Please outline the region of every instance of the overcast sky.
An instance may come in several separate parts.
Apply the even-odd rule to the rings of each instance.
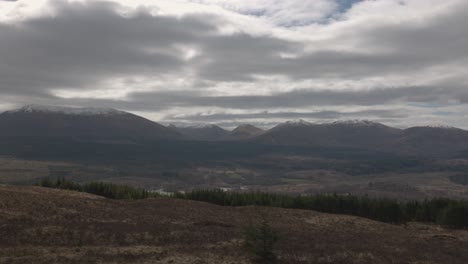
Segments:
[[[464,0],[218,0],[174,0],[56,1],[28,0],[8,1],[0,0],[0,111],[28,104],[95,107],[109,107],[129,111],[163,123],[217,123],[229,127],[243,122],[266,127],[285,120],[301,119],[321,123],[341,119],[368,119],[399,127],[440,124],[468,128],[468,11],[468,1]]]

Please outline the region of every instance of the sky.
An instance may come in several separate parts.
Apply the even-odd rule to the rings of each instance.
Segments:
[[[23,0],[0,0],[0,111],[35,104],[81,107],[109,107],[131,112],[164,124],[199,124],[216,123],[228,128],[244,123],[267,127],[289,120],[303,119],[310,122],[323,123],[339,120],[362,119],[375,121],[398,127],[425,125],[447,125],[468,129],[468,50],[468,0],[171,0],[113,0],[109,1]]]

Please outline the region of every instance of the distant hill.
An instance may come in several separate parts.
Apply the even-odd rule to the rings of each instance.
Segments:
[[[0,115],[0,137],[62,137],[78,139],[97,140],[149,140],[172,139],[183,139],[184,137],[179,133],[154,122],[133,114],[113,109],[99,108],[76,108],[49,106],[33,105],[29,105],[18,109],[5,112]]]
[[[428,156],[437,155],[449,155],[468,150],[468,131],[451,127],[436,127],[432,126],[403,129],[394,128],[375,122],[363,120],[340,121],[326,124],[315,124],[300,120],[301,121],[283,123],[252,139],[252,142],[281,145],[298,146],[353,147],[351,148],[371,149],[413,155],[424,155]]]
[[[261,129],[249,124],[244,124],[237,127],[231,131],[222,128],[216,125],[212,124],[207,125],[185,126],[176,126],[172,124],[167,127],[182,134],[188,138],[193,140],[210,141],[223,141],[225,140],[230,141],[241,140],[253,137],[259,135],[265,131]]]
[[[259,128],[249,124],[242,124],[244,125],[240,125],[233,130],[229,133],[228,133],[224,139],[229,140],[240,140],[250,138],[261,134],[265,132],[265,131]]]
[[[415,127],[409,128],[403,131],[402,132],[395,143],[396,146],[400,146],[402,150],[408,153],[423,153],[427,154],[431,153],[441,155],[451,154],[455,152],[468,150],[468,131],[452,127],[441,127],[428,126],[426,127]]]
[[[363,147],[374,147],[394,138],[397,136],[400,130],[386,126],[382,124],[368,121],[353,121],[337,122],[326,124],[317,124],[309,123],[300,119],[299,121],[282,123],[254,139],[255,142],[259,142],[267,144],[294,145],[334,146]]]
[[[216,125],[208,125],[194,126],[182,127],[178,127],[174,125],[170,125],[169,128],[182,134],[191,139],[197,140],[208,141],[214,141],[221,140],[229,134],[229,131],[222,128]]]

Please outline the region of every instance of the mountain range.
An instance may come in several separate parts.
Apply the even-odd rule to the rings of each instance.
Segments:
[[[80,140],[124,142],[132,142],[145,140],[224,141],[239,141],[265,145],[270,145],[320,147],[342,147],[367,149],[403,153],[412,155],[427,154],[439,154],[446,155],[468,150],[468,131],[451,127],[415,127],[404,129],[394,128],[375,122],[362,120],[339,121],[323,124],[310,123],[302,120],[282,123],[268,130],[263,130],[249,124],[244,124],[230,131],[214,125],[179,127],[173,125],[165,126],[136,115],[126,112],[113,109],[99,108],[74,108],[34,105],[29,105],[18,109],[4,112],[0,116],[0,137],[4,139],[12,137],[16,138],[21,137],[71,138]]]
[[[178,127],[172,124],[167,126],[175,131],[176,131],[190,139],[196,140],[211,141],[224,141],[241,140],[251,138],[257,136],[261,134],[266,131],[259,128],[249,124],[243,124],[238,126],[231,131],[222,128],[216,125],[212,124],[206,125],[186,126]]]

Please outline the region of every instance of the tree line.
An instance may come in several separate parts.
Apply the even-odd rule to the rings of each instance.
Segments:
[[[284,194],[257,192],[242,193],[234,192],[225,192],[221,190],[195,190],[187,193],[177,193],[173,196],[177,198],[208,202],[219,205],[228,206],[243,206],[252,205],[311,210],[328,213],[351,215],[367,218],[383,222],[397,224],[401,224],[413,221],[434,223],[449,227],[458,228],[468,228],[468,201],[460,201],[443,198],[426,199],[421,201],[404,202],[393,199],[381,198],[372,198],[368,196],[343,195],[333,194],[322,194],[293,196]]]
[[[116,184],[104,182],[92,182],[83,184],[79,184],[62,178],[58,178],[54,180],[49,178],[44,178],[35,185],[42,187],[71,190],[89,193],[113,199],[144,199],[150,197],[150,193],[142,188],[137,188],[125,185]]]
[[[387,223],[400,224],[414,221],[439,224],[444,226],[456,228],[468,228],[468,201],[462,201],[444,198],[437,198],[406,202],[385,198],[374,198],[367,196],[328,194],[300,195],[295,196],[284,194],[260,192],[227,192],[217,189],[210,190],[195,190],[183,193],[179,192],[172,195],[173,198],[202,201],[224,206],[246,206],[250,205],[312,210],[320,212],[358,216]],[[80,184],[61,178],[53,179],[45,178],[36,184],[37,186],[71,190],[90,193],[113,199],[142,199],[159,196],[155,193],[151,193],[144,189],[104,182],[95,182]]]

